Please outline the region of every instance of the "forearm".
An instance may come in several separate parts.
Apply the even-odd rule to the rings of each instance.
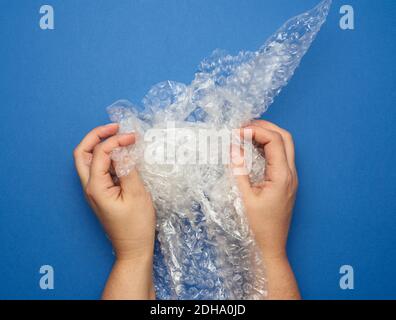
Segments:
[[[107,300],[140,300],[155,299],[155,296],[152,278],[152,256],[143,258],[126,260],[116,260],[103,292],[102,299]]]
[[[273,300],[290,300],[301,299],[298,287],[294,274],[290,265],[286,254],[282,254],[274,256],[263,255],[263,257],[266,269],[268,294],[268,299]]]

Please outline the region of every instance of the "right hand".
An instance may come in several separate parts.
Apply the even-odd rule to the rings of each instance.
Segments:
[[[264,257],[265,258],[282,258],[286,257],[286,244],[298,182],[294,159],[295,158],[293,141],[291,135],[285,130],[268,121],[256,120],[246,127],[241,129],[252,129],[252,139],[262,146],[266,161],[264,181],[256,185],[251,185],[248,175],[235,175],[242,197],[249,224]]]

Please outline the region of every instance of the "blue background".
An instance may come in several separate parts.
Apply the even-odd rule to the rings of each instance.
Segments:
[[[50,1],[0,0],[0,117],[1,121],[0,194],[0,298],[99,298],[113,261],[111,247],[85,201],[73,165],[72,150],[88,130],[109,121],[104,108],[121,97],[138,103],[153,83],[169,79],[188,83],[192,80],[197,64],[217,47],[236,53],[241,49],[254,50],[289,18],[314,6],[318,0],[248,0],[172,0],[166,1],[140,0]],[[295,138],[300,184],[289,242],[289,255],[304,298],[354,299],[359,298],[396,298],[396,202],[395,49],[396,1],[347,0],[355,8],[355,31],[344,31],[339,28],[339,8],[344,2],[335,0],[328,20],[294,77],[276,100],[265,117],[292,132]],[[55,11],[55,31],[39,29],[39,7],[44,4],[52,4]],[[339,267],[345,264],[353,265],[355,272],[355,290],[344,291],[339,288]],[[46,263],[55,268],[55,290],[41,290],[39,268]]]

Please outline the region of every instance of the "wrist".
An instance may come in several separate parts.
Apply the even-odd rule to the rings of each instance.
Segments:
[[[114,264],[108,281],[102,296],[103,299],[155,299],[154,287],[152,274],[153,268],[152,256],[148,255],[142,255],[140,256],[121,256],[117,257]]]
[[[284,261],[288,261],[288,258],[287,253],[285,248],[274,249],[270,249],[261,247],[260,248],[261,255],[264,261],[280,261],[278,262]]]
[[[112,241],[115,253],[116,259],[118,261],[124,261],[133,263],[134,262],[138,262],[140,263],[145,262],[152,261],[153,257],[154,249],[154,243],[146,244],[147,245],[139,244],[135,244],[131,245],[131,243],[123,241],[122,242],[118,241]]]
[[[153,254],[146,253],[138,254],[117,254],[116,252],[116,256],[115,263],[126,266],[135,268],[152,268],[153,262]]]

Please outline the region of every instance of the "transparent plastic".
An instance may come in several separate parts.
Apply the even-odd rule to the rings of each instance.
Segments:
[[[261,299],[267,296],[265,270],[246,220],[242,201],[229,167],[221,164],[153,164],[148,161],[145,152],[148,143],[143,138],[149,129],[165,129],[168,122],[173,122],[178,129],[188,128],[194,131],[203,128],[227,129],[238,128],[265,112],[282,87],[286,85],[326,19],[332,0],[324,0],[315,8],[288,21],[255,52],[243,51],[234,57],[216,49],[211,57],[203,61],[191,84],[187,85],[171,81],[166,81],[153,86],[143,100],[143,108],[138,108],[126,100],[119,100],[107,108],[112,121],[120,123],[120,132],[136,132],[139,138],[134,146],[115,150],[112,155],[118,176],[127,175],[132,168],[137,168],[153,198],[157,215],[157,238],[154,267],[156,295],[160,299]],[[263,178],[265,161],[260,152],[253,147],[253,166],[250,176],[253,181]],[[188,142],[177,138],[173,140],[168,137],[164,143],[177,149],[188,147]]]

